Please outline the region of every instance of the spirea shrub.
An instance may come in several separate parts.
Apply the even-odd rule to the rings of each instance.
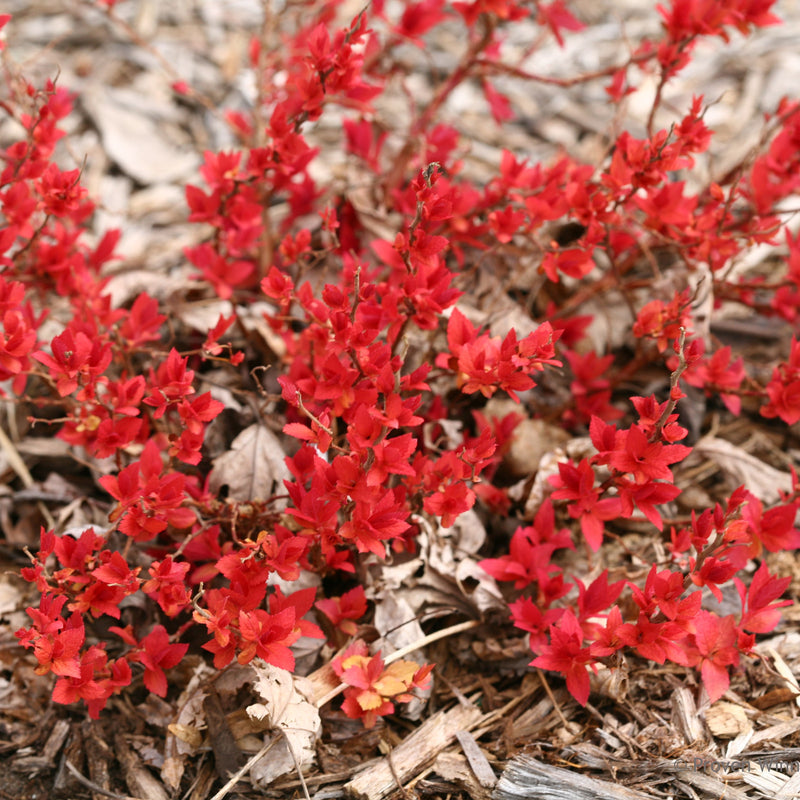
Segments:
[[[532,666],[560,674],[579,703],[587,703],[591,672],[602,665],[625,669],[623,655],[697,668],[711,701],[727,691],[731,670],[753,651],[756,636],[776,628],[788,580],[769,572],[764,554],[797,547],[798,483],[770,508],[743,486],[681,522],[668,510],[681,492],[674,473],[693,451],[679,413],[690,386],[734,416],[750,412],[785,427],[800,421],[800,346],[796,338],[767,374],[706,334],[696,318],[698,286],[712,293],[712,320],[724,303],[797,327],[800,292],[800,239],[785,228],[800,181],[800,105],[787,98],[771,113],[749,159],[713,182],[691,189],[685,177],[714,139],[703,118],[710,101],[698,95],[684,108],[665,107],[664,92],[689,64],[700,40],[729,40],[777,22],[770,0],[673,0],[659,7],[659,36],[623,45],[617,63],[564,80],[535,75],[506,56],[507,33],[517,22],[561,43],[585,25],[566,1],[373,2],[352,19],[342,20],[341,3],[308,0],[286,6],[274,38],[251,38],[247,63],[259,100],[225,114],[237,146],[205,154],[196,180],[185,187],[188,220],[207,231],[202,242],[185,250],[202,297],[232,300],[231,312],[206,331],[169,327],[164,304],[144,291],[123,306],[113,305],[106,283],[120,233],[92,231],[94,208],[79,168],[65,169],[53,156],[75,97],[55,80],[33,86],[8,63],[1,112],[19,132],[4,148],[0,184],[0,375],[6,395],[91,464],[112,465],[94,477],[108,504],[108,526],[75,532],[46,529],[23,574],[41,596],[18,640],[55,679],[55,702],[84,701],[93,717],[136,680],[161,697],[169,690],[169,672],[199,641],[216,668],[257,658],[292,671],[297,638],[323,635],[310,611],[339,646],[355,635],[369,610],[360,565],[414,550],[421,526],[448,528],[467,510],[478,509],[486,521],[517,517],[517,532],[480,562],[487,575],[508,584],[510,620],[529,637]],[[501,87],[507,82],[599,85],[624,124],[624,105],[646,77],[657,85],[647,127],[609,129],[606,153],[588,164],[565,152],[542,164],[504,149],[489,179],[477,183],[463,169],[467,143],[448,120],[447,102],[462,85],[478,87],[497,126],[519,113]],[[288,478],[268,501],[227,501],[209,489],[205,433],[226,406],[200,383],[209,370],[228,369],[231,381],[280,422]],[[428,669],[404,660],[390,666],[356,640],[331,663],[347,690],[343,711],[370,724],[428,681]],[[558,421],[571,436],[589,436],[590,450],[561,460],[531,514],[503,477],[503,458],[525,416]],[[523,331],[493,329],[469,301],[470,278],[489,260],[499,277],[522,263],[537,276],[525,298],[533,323]],[[639,580],[611,580],[607,569],[589,582],[567,551],[585,550],[598,559],[614,533],[632,521],[646,527],[665,555]],[[345,187],[316,181],[314,166],[327,157],[311,136],[326,117],[340,121],[338,147],[391,231],[381,236]],[[417,66],[413,57],[445,27],[463,44],[455,67],[431,74],[431,96],[419,103],[398,90]],[[594,307],[621,295],[632,310],[625,343],[601,346],[589,335]],[[743,277],[729,268],[763,243],[780,248],[782,262],[769,277]],[[266,301],[270,351],[243,337],[241,307]],[[349,591],[327,597],[321,587],[290,589],[307,572],[342,577]],[[663,391],[643,397],[630,392],[631,378],[646,367],[662,376]],[[733,584],[739,609],[727,615],[707,608],[702,598]],[[147,599],[147,625],[122,624],[121,603],[133,595]],[[385,130],[378,108],[401,97],[408,111],[400,128]],[[668,291],[642,293],[666,268],[679,276]],[[492,397],[517,401],[519,413],[489,414]],[[260,384],[264,367],[278,379],[272,396]],[[192,99],[196,90],[180,79],[173,90]],[[6,37],[14,40],[14,22],[4,15]]]

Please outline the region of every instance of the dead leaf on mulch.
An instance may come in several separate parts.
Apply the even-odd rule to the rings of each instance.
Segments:
[[[165,139],[166,126],[157,124],[149,115],[152,110],[152,99],[134,90],[119,90],[112,91],[100,86],[92,86],[81,95],[82,104],[100,132],[105,151],[117,164],[121,170],[142,184],[147,185],[163,181],[185,180],[192,178],[199,164],[199,158],[197,154]]]
[[[268,752],[251,766],[250,775],[253,782],[260,787],[266,787],[278,777],[296,769],[304,770],[313,763],[315,756],[315,746],[321,731],[321,721],[319,711],[312,701],[313,689],[309,679],[294,676],[289,672],[268,664],[254,664],[253,668],[256,674],[254,688],[263,701],[246,707],[247,715],[254,721],[267,728],[269,732],[264,741],[265,745],[270,745]]]
[[[579,461],[583,458],[593,455],[596,451],[590,437],[575,437],[561,446],[557,446],[542,455],[539,460],[538,467],[533,483],[524,501],[524,508],[523,519],[532,521],[543,501],[553,492],[553,487],[550,481],[551,477],[559,475],[558,464],[569,460]],[[524,490],[528,482],[523,482],[520,488]]]
[[[378,592],[391,592],[401,595],[415,614],[434,615],[438,612],[459,610],[471,617],[481,616],[491,611],[506,611],[506,602],[494,579],[478,566],[477,559],[472,556],[482,544],[486,533],[477,515],[470,511],[465,513],[450,529],[434,529],[426,524],[418,537],[418,557],[407,561],[401,561],[395,566],[383,566],[373,582]]]
[[[229,451],[214,460],[214,465],[210,475],[209,485],[212,492],[219,493],[223,486],[228,486],[228,498],[238,501],[266,501],[282,486],[283,479],[290,479],[290,474],[284,462],[286,455],[277,437],[266,426],[256,423],[247,428],[235,438]]]
[[[570,440],[570,436],[563,429],[551,423],[541,419],[525,419],[514,429],[509,450],[504,459],[504,465],[514,477],[530,476],[537,472],[544,456],[556,449],[564,447]]]
[[[176,311],[176,316],[186,325],[198,332],[206,332],[212,330],[221,316],[229,317],[234,309],[230,301],[216,298],[198,302],[182,304]]]
[[[271,303],[257,301],[242,305],[236,305],[237,322],[244,330],[248,334],[248,338],[252,340],[260,339],[259,350],[270,353],[279,358],[283,358],[287,350],[287,345],[280,335],[271,328],[267,321],[267,317],[275,313],[276,309]]]
[[[743,485],[765,504],[772,504],[780,501],[780,492],[790,493],[792,489],[792,480],[789,473],[778,470],[734,444],[722,438],[711,436],[704,436],[695,445],[690,459],[701,458],[709,459],[717,463],[722,471],[728,474],[737,482]],[[687,459],[687,464],[692,462]]]

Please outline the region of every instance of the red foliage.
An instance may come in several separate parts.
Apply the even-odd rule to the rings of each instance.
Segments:
[[[342,708],[349,717],[363,719],[365,727],[372,728],[378,717],[393,713],[395,702],[406,702],[412,698],[411,691],[415,688],[426,689],[433,664],[421,667],[414,662],[399,660],[386,667],[380,652],[370,657],[364,643],[358,640],[332,661],[333,671],[347,687]]]
[[[508,552],[480,562],[489,575],[521,592],[508,604],[515,626],[528,634],[535,666],[560,673],[577,701],[587,703],[594,669],[618,664],[620,651],[697,668],[712,701],[727,690],[730,671],[778,621],[787,583],[761,564],[747,586],[743,578],[748,559],[800,546],[795,526],[799,489],[769,509],[743,488],[669,532],[669,559],[637,582],[611,579],[607,570],[588,583],[564,557],[581,535],[595,559],[629,519],[660,532],[679,493],[675,471],[691,452],[676,413],[684,380],[739,416],[743,397],[756,398],[763,417],[790,425],[800,421],[800,344],[796,338],[763,387],[757,369],[724,345],[705,349],[689,289],[643,296],[659,272],[657,255],[668,254],[712,283],[714,297],[796,323],[800,288],[800,244],[787,232],[787,274],[775,284],[729,278],[731,260],[776,237],[787,221],[779,204],[800,188],[800,104],[787,100],[778,107],[762,144],[733,177],[694,191],[679,178],[713,142],[701,96],[677,115],[661,105],[662,87],[690,62],[697,41],[775,23],[771,0],[677,0],[657,8],[663,21],[659,39],[643,43],[624,61],[576,81],[603,80],[612,103],[635,91],[634,70],[655,71],[659,84],[647,130],[615,133],[607,158],[590,165],[563,153],[550,164],[530,164],[505,151],[486,185],[474,185],[462,171],[460,134],[440,119],[442,106],[461,83],[476,81],[498,123],[516,113],[497,76],[539,79],[503,62],[503,30],[523,17],[559,42],[583,25],[564,0],[529,5],[511,0],[423,1],[393,8],[378,1],[337,30],[333,3],[288,11],[280,48],[254,37],[248,52],[259,107],[226,115],[238,147],[204,154],[198,184],[185,186],[188,217],[210,233],[184,255],[198,271],[192,292],[232,302],[210,330],[166,329],[170,309],[143,291],[125,307],[114,307],[103,275],[120,235],[114,230],[87,244],[92,205],[77,169],[62,170],[52,158],[73,98],[50,81],[38,89],[9,71],[0,113],[15,120],[18,139],[5,145],[0,183],[0,376],[28,409],[60,409],[45,420],[61,439],[110,465],[97,482],[113,499],[106,532],[88,528],[76,536],[42,530],[40,549],[23,573],[42,597],[18,636],[42,672],[56,675],[55,702],[84,701],[92,717],[143,672],[144,687],[163,697],[170,689],[167,673],[188,652],[187,630],[198,628],[217,668],[258,659],[293,670],[293,643],[322,633],[307,616],[315,606],[343,637],[369,612],[363,585],[332,598],[313,588],[284,594],[278,585],[312,572],[363,577],[368,563],[414,547],[421,528],[450,528],[468,510],[523,514],[503,480],[502,462],[522,413],[491,418],[485,401],[499,395],[588,438],[586,451],[562,459],[527,521],[512,535]],[[210,495],[205,432],[225,408],[219,397],[199,392],[211,365],[226,369],[262,412],[253,378],[267,365],[278,380],[268,400],[280,415],[289,476],[276,496],[243,502]],[[442,22],[461,26],[466,48],[458,68],[438,84],[428,105],[411,104],[407,131],[383,131],[372,103],[409,70],[397,49],[408,41],[419,48]],[[346,686],[344,712],[370,725],[427,683],[429,668],[402,661],[388,665],[358,641],[331,663]],[[527,298],[535,320],[524,336],[506,326],[500,334],[460,302],[466,277],[487,261],[513,269],[523,258],[539,273],[543,296]],[[362,169],[371,194],[396,227],[379,239],[354,198],[317,186],[309,127],[338,105],[341,150]],[[630,353],[586,347],[592,320],[583,303],[608,292],[625,296],[636,316],[626,340]],[[643,367],[671,376],[665,396],[629,397],[630,378]],[[119,621],[121,601],[141,591],[147,630],[93,624],[103,616]],[[717,596],[732,579],[740,595],[741,613],[723,617],[702,607],[702,586]],[[241,308],[268,297],[262,337],[247,336]],[[51,325],[45,328],[49,298],[62,297]],[[655,129],[656,112],[675,116],[667,128]],[[175,92],[192,94],[185,81],[173,81]],[[563,357],[573,374],[559,384]]]

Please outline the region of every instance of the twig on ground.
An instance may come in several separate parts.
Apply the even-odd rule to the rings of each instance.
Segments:
[[[285,730],[279,726],[275,729],[280,732],[285,740],[288,749],[297,770],[298,777],[302,787],[306,800],[311,800],[309,792],[303,774],[300,762],[296,755],[290,739]]]
[[[210,800],[222,800],[230,791],[253,766],[259,760],[267,753],[278,740],[277,736],[266,744],[245,763]]]
[[[115,793],[105,789],[101,786],[83,775],[69,760],[65,760],[65,765],[69,773],[81,784],[92,791],[107,797],[114,798],[117,800],[136,800],[128,796]]]

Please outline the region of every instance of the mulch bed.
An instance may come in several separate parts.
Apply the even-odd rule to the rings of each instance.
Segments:
[[[683,669],[630,659],[626,670],[598,675],[588,707],[580,708],[561,684],[526,668],[531,656],[523,636],[506,622],[498,597],[471,574],[463,581],[453,579],[462,556],[499,554],[510,530],[494,532],[498,552],[472,536],[467,519],[446,543],[432,535],[414,563],[395,562],[371,580],[397,603],[394,615],[374,622],[375,639],[410,612],[427,614],[411,633],[392,642],[396,648],[471,617],[476,626],[428,645],[423,658],[436,664],[434,692],[426,702],[367,731],[329,703],[322,708],[323,733],[314,767],[256,788],[245,771],[237,783],[229,782],[264,746],[242,709],[254,701],[251,671],[236,668],[218,680],[200,655],[188,656],[171,678],[181,693],[162,701],[142,688],[113,700],[97,722],[80,709],[51,703],[52,677],[35,674],[36,659],[17,646],[13,632],[26,623],[24,608],[36,599],[17,573],[27,562],[25,548],[36,551],[45,509],[64,528],[104,523],[108,508],[81,482],[62,443],[12,423],[0,459],[0,756],[0,799],[124,797],[200,800],[241,797],[386,798],[620,798],[730,798],[791,797],[800,795],[800,712],[790,676],[800,666],[800,569],[794,553],[772,554],[769,567],[793,578],[782,624],[758,649],[766,658],[739,672],[722,702],[703,709],[696,677]],[[153,0],[119,4],[120,25],[89,4],[22,0],[5,4],[15,21],[7,52],[31,76],[52,75],[79,96],[64,157],[85,165],[84,181],[101,205],[97,228],[122,227],[122,261],[115,269],[109,291],[123,303],[143,288],[164,299],[189,279],[182,248],[200,241],[204,231],[186,222],[182,187],[195,178],[201,151],[231,146],[218,110],[250,102],[249,88],[236,79],[248,36],[260,18],[259,2],[200,0],[166,4]],[[703,44],[667,100],[682,108],[695,92],[717,100],[705,119],[720,135],[704,168],[720,175],[743,158],[761,133],[763,114],[796,89],[800,19],[787,2],[787,23],[730,45]],[[550,83],[522,83],[509,74],[497,83],[525,113],[500,129],[485,112],[478,87],[455,94],[445,113],[472,145],[464,151],[468,176],[486,181],[504,146],[542,161],[563,149],[591,162],[602,157],[615,111],[595,84],[577,85],[567,91]],[[679,514],[707,505],[741,482],[768,502],[800,452],[796,430],[780,437],[753,413],[736,419],[721,414],[708,434],[676,474],[686,500]],[[616,60],[622,31],[634,38],[655,30],[659,19],[634,0],[613,3],[613,14],[588,0],[575,5],[590,27],[568,37],[566,49],[543,45],[526,69],[554,80],[598,69]],[[469,303],[489,319],[525,318],[520,303],[532,281],[522,265],[484,264],[465,280]],[[720,322],[716,334],[772,361],[786,342],[782,326],[754,329],[751,320],[732,318]],[[645,574],[652,552],[643,533],[631,524],[605,556],[612,579]],[[568,445],[554,428],[532,434],[543,453],[521,444],[507,468],[520,487],[529,486],[544,456]],[[368,202],[338,153],[331,152],[318,179],[342,182],[353,204],[367,213]],[[445,70],[456,61],[461,42],[444,36],[419,64],[419,92],[432,69]],[[168,86],[176,76],[188,79],[211,103],[176,101]],[[215,305],[200,301],[175,308],[178,317],[218,317]],[[607,327],[596,332],[602,339],[626,312],[621,304],[594,309]],[[643,132],[648,110],[637,95],[626,113],[632,130]],[[531,28],[519,23],[509,41],[523,56]],[[392,230],[392,221],[373,211],[371,222],[378,236]],[[310,136],[323,149],[336,138],[321,124]],[[755,273],[768,267],[769,249],[744,267]],[[180,745],[196,733],[203,741],[190,757]],[[380,109],[389,130],[403,107]],[[177,777],[178,792],[164,782],[165,763]],[[702,401],[690,399],[690,406],[702,421]]]

